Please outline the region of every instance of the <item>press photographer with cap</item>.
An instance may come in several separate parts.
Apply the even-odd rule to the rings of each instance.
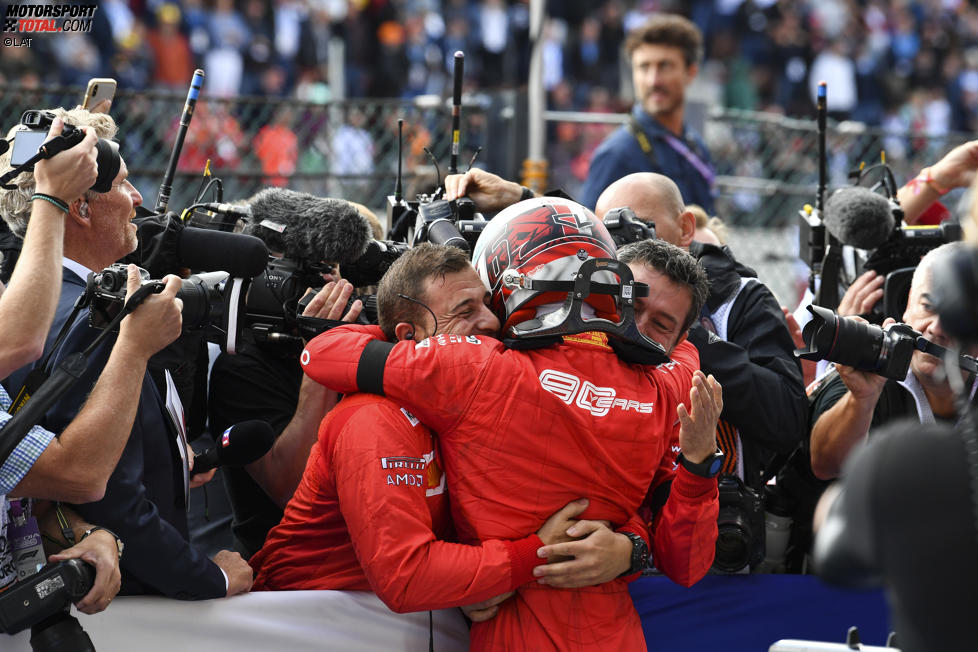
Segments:
[[[128,384],[134,405],[130,432],[101,498],[90,503],[97,495],[77,497],[74,508],[83,519],[111,529],[127,546],[121,563],[123,594],[156,593],[187,599],[219,597],[245,591],[251,586],[251,570],[239,555],[223,550],[210,561],[187,542],[186,507],[187,450],[177,425],[182,419],[167,408],[136,354],[125,350],[123,366],[137,374]],[[85,291],[87,274],[107,267],[136,248],[136,230],[131,221],[142,198],[127,180],[128,170],[120,156],[115,174],[67,205],[63,239],[62,277],[59,299],[45,349],[47,355],[71,315],[75,300]],[[125,341],[119,337],[107,339],[89,355],[87,368],[66,394],[46,414],[42,425],[53,432],[64,431],[80,412],[100,373],[109,369],[110,353]],[[148,305],[160,304],[152,327],[137,328],[139,337],[153,339],[154,351],[172,340],[180,329],[180,305],[175,298],[180,279],[169,278],[162,294],[147,299]],[[24,173],[15,180],[16,190],[0,191],[0,213],[15,234],[24,234],[30,227],[29,199],[36,191],[35,175]],[[85,350],[101,332],[89,326],[87,311],[80,313],[68,327],[61,343],[47,361],[47,369],[54,369],[66,355]],[[56,109],[52,113],[76,126],[91,128],[100,139],[114,137],[116,125],[110,116],[79,110]],[[8,380],[7,389],[19,390],[29,370],[20,370]],[[108,401],[120,421],[118,396]]]
[[[179,330],[179,309],[170,295],[154,297],[122,322],[118,343],[83,409],[58,435],[35,425],[0,466],[0,495],[80,502],[100,499],[131,428],[139,389],[138,381],[148,357],[174,337]],[[34,191],[27,209],[32,214],[24,236],[23,247],[9,286],[0,297],[0,326],[7,335],[0,353],[0,375],[4,376],[40,357],[59,297],[61,257],[67,215],[62,207],[78,199],[97,179],[95,132],[89,129],[80,144],[34,165]],[[51,562],[80,557],[97,568],[92,590],[75,605],[85,614],[104,609],[119,590],[119,540],[110,530],[87,523],[66,507],[61,511],[67,520],[77,543],[50,557]],[[0,591],[16,579],[11,547],[5,546],[0,556]],[[61,538],[53,510],[37,504],[33,512],[40,518],[46,536]],[[11,400],[7,390],[0,386],[0,421],[6,424]],[[64,122],[59,118],[52,123],[46,141],[61,134]],[[10,502],[3,502],[0,518],[4,532],[9,522]],[[0,156],[0,169],[7,170],[9,155]]]

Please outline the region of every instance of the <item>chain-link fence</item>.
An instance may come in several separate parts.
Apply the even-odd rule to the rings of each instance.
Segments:
[[[801,120],[763,113],[721,109],[707,112],[701,131],[716,168],[717,213],[730,225],[758,227],[778,227],[790,224],[805,203],[813,204],[818,180],[817,133],[814,120]],[[883,151],[899,185],[916,175],[921,168],[933,163],[954,146],[969,139],[967,134],[932,135],[890,131],[880,128],[869,128],[860,123],[842,122],[828,125],[826,143],[828,158],[828,187],[832,189],[848,183],[847,174],[861,163],[871,165],[880,162]],[[590,156],[599,143],[625,120],[626,116],[611,114],[562,114],[548,113],[548,160],[551,172],[551,181],[573,194],[580,189],[586,177]]]
[[[403,119],[403,184],[405,197],[433,190],[448,169],[451,138],[451,110],[440,100],[407,102],[375,100],[316,104],[270,98],[240,97],[227,100],[202,99],[198,102],[182,150],[169,205],[172,211],[188,206],[202,186],[202,173],[208,159],[212,175],[222,180],[225,201],[247,198],[266,185],[281,185],[319,195],[341,197],[378,209],[385,205],[385,196],[393,191],[398,165],[398,118]],[[110,110],[119,126],[118,140],[133,182],[144,196],[144,204],[153,207],[170,156],[186,96],[178,93],[119,91]],[[0,86],[0,115],[4,115],[6,129],[15,124],[25,109],[77,105],[84,89],[66,88],[27,89],[14,86]],[[486,110],[479,106],[467,106],[464,112],[459,167],[464,170],[477,149],[488,149]]]
[[[406,198],[433,189],[447,172],[451,139],[451,108],[441,98],[348,101],[317,104],[270,98],[242,97],[225,100],[200,100],[186,138],[169,206],[172,211],[188,206],[202,187],[202,170],[209,159],[213,176],[222,179],[225,202],[248,197],[261,188],[273,184],[326,196],[342,197],[365,204],[382,216],[386,196],[393,191],[397,167],[398,118],[403,119],[403,185]],[[814,121],[730,110],[703,111],[703,133],[717,170],[717,212],[731,226],[731,245],[738,257],[754,268],[784,303],[795,300],[797,278],[795,216],[804,204],[813,203],[817,180],[817,137]],[[153,208],[170,153],[185,99],[183,93],[119,92],[110,111],[120,125],[119,140],[133,181],[144,196],[144,203]],[[862,162],[877,163],[883,150],[899,185],[967,137],[963,133],[937,136],[891,132],[850,123],[831,124],[827,140],[829,189],[846,184],[848,171]],[[478,149],[480,164],[505,177],[516,179],[526,147],[525,99],[515,92],[476,97],[463,108],[459,168],[464,171]],[[592,150],[625,119],[620,114],[547,114],[549,187],[561,187],[573,196],[584,182]],[[84,92],[79,88],[32,89],[0,85],[0,114],[11,127],[25,109],[75,105]]]

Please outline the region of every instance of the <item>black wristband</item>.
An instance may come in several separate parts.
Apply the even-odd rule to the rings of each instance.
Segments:
[[[521,186],[522,190],[520,198],[520,201],[525,201],[525,200],[534,198],[535,194],[533,190],[527,187]]]

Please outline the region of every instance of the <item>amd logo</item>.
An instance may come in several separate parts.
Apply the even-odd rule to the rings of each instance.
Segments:
[[[589,381],[580,379],[574,375],[550,369],[541,372],[539,379],[542,387],[559,398],[568,405],[574,405],[589,412],[596,417],[605,416],[613,407],[626,411],[633,410],[641,414],[652,414],[654,402],[641,402],[634,400],[617,397],[615,388],[608,387],[598,387]]]

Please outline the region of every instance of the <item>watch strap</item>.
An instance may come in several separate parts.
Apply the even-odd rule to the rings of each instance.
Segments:
[[[722,468],[725,456],[722,450],[718,447],[714,453],[709,456],[701,463],[694,463],[687,459],[681,451],[677,458],[677,462],[692,474],[706,478],[713,478],[717,476]]]
[[[630,539],[632,546],[631,560],[629,569],[628,569],[618,577],[624,577],[641,572],[647,564],[649,556],[648,550],[648,546],[643,538],[638,534],[631,532],[619,532]]]
[[[124,548],[124,544],[118,535],[117,535],[112,531],[105,527],[99,526],[94,526],[84,531],[80,541],[85,539],[90,535],[99,530],[104,531],[111,535],[115,540],[118,552],[119,559],[121,560]]]

